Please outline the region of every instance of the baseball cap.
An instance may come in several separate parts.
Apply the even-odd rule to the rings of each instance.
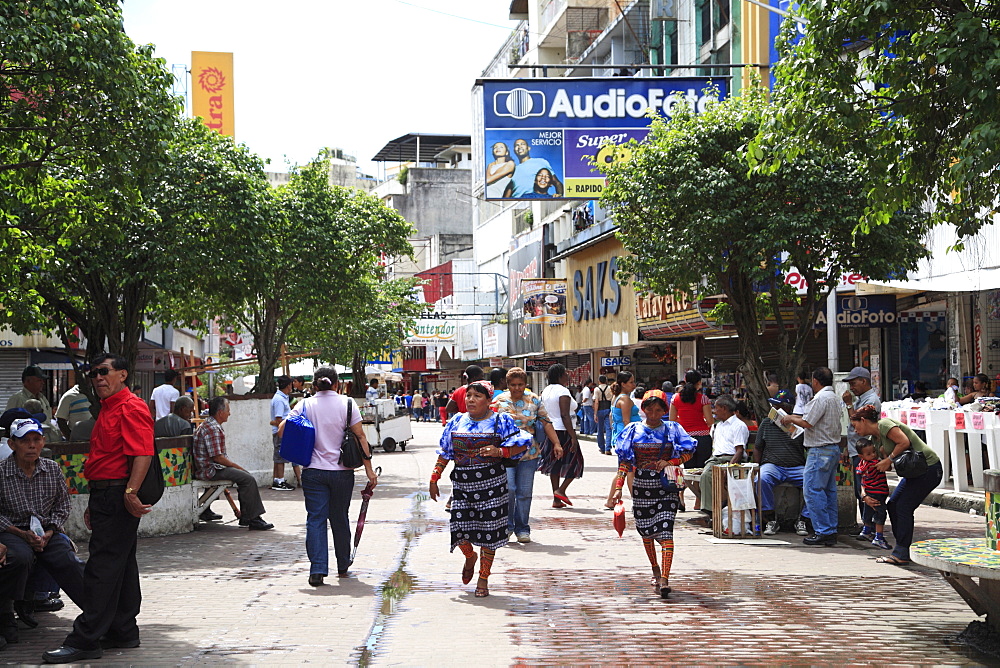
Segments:
[[[788,389],[783,389],[778,391],[774,397],[768,399],[768,402],[773,405],[778,406],[786,404],[795,404],[795,398],[793,392]]]
[[[11,437],[16,438],[22,438],[33,431],[43,435],[43,431],[41,425],[33,419],[27,419],[21,418],[13,421],[10,428]]]
[[[39,365],[30,365],[25,368],[22,373],[22,381],[29,377],[35,377],[43,379],[48,379],[49,377]]]
[[[871,374],[869,370],[863,367],[858,366],[853,368],[845,379],[845,381],[848,381],[860,378],[871,380]]]

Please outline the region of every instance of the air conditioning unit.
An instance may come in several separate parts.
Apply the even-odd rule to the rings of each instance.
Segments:
[[[677,0],[650,0],[651,20],[672,21],[677,20]]]

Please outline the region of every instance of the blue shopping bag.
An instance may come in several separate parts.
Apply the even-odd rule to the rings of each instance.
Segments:
[[[285,422],[279,453],[282,458],[294,464],[306,467],[310,465],[315,443],[315,428],[306,415],[306,402],[303,402],[302,414],[288,416]]]

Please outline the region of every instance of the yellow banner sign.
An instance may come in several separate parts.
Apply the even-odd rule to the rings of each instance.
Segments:
[[[192,79],[192,116],[201,118],[207,127],[223,135],[234,136],[233,53],[193,51],[191,71]]]

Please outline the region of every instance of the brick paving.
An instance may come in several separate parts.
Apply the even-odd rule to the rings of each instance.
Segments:
[[[194,665],[525,665],[981,665],[988,662],[948,643],[975,616],[937,574],[923,568],[901,569],[873,563],[879,552],[847,537],[835,548],[805,548],[794,534],[778,534],[788,545],[764,546],[707,543],[703,531],[678,521],[671,599],[664,602],[648,584],[648,564],[630,519],[624,539],[611,529],[611,514],[601,508],[613,471],[611,458],[598,455],[594,444],[584,444],[589,463],[584,477],[569,488],[573,509],[552,510],[546,478],[536,477],[531,543],[498,550],[488,599],[476,599],[460,581],[462,555],[450,552],[443,502],[433,503],[420,495],[434,461],[433,444],[441,428],[416,424],[417,439],[406,451],[375,456],[385,472],[374,497],[352,577],[320,588],[308,587],[304,542],[304,511],[300,492],[263,492],[269,520],[277,524],[274,532],[250,533],[231,524],[206,526],[191,534],[140,540],[139,556],[144,595],[140,649],[108,651],[95,665],[183,666]],[[30,664],[64,638],[77,611],[70,602],[61,613],[40,614],[41,628],[21,631],[22,641],[0,652],[0,662]],[[981,535],[983,518],[925,507],[917,513],[917,538]],[[214,508],[228,516],[228,509],[220,502]]]

